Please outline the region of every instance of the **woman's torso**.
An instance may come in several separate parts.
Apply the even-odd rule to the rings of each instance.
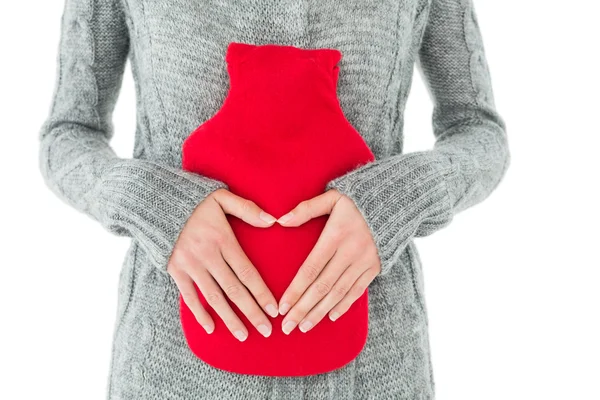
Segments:
[[[383,1],[220,1],[216,2],[184,0],[166,1],[123,0],[131,39],[131,64],[137,95],[137,125],[133,157],[155,160],[176,166],[181,166],[181,146],[185,138],[199,125],[210,118],[221,107],[228,90],[229,79],[224,58],[226,47],[232,41],[260,44],[276,43],[308,48],[338,48],[342,53],[337,91],[340,103],[346,117],[363,137],[378,159],[402,152],[403,113],[411,82],[415,57],[426,19],[430,0]],[[299,378],[282,378],[239,375],[214,368],[196,357],[189,351],[179,325],[178,292],[173,280],[152,268],[135,240],[127,253],[122,269],[110,381],[110,398],[213,399],[300,399],[433,398],[433,390],[421,269],[418,251],[411,240],[390,274],[374,279],[369,288],[369,335],[365,347],[358,357],[344,367],[330,373]]]
[[[208,119],[220,108],[227,93],[229,81],[224,58],[228,42],[237,41],[257,44],[272,43],[287,44],[308,48],[330,47],[339,49],[343,54],[339,65],[338,96],[346,117],[362,135],[378,159],[402,151],[403,112],[410,86],[416,53],[423,29],[430,0],[422,0],[365,2],[361,0],[339,1],[195,1],[185,0],[161,1],[124,0],[131,37],[131,60],[139,104],[135,156],[162,160],[180,166],[180,143],[200,124]]]

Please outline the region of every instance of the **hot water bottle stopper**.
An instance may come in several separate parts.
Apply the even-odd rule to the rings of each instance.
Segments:
[[[230,42],[227,48],[225,59],[229,76],[229,90],[220,109],[188,135],[182,146],[182,169],[226,182],[231,192],[253,201],[264,210],[277,218],[288,212],[299,203],[323,193],[329,181],[375,159],[374,155],[358,132],[345,117],[336,94],[342,52],[332,48],[305,49],[289,45]],[[227,299],[231,307],[248,329],[248,338],[242,342],[235,338],[195,285],[201,303],[214,320],[215,328],[211,334],[206,333],[180,295],[180,314],[182,329],[189,347],[196,356],[214,367],[236,373],[269,376],[304,376],[328,372],[342,367],[357,357],[364,347],[368,333],[368,290],[342,315],[334,322],[326,316],[305,334],[296,328],[288,336],[281,330],[282,314],[270,319],[273,327],[270,337],[262,336],[234,303]],[[276,222],[268,228],[254,227],[227,213],[227,219],[242,248],[278,301],[315,245],[326,223],[328,215],[315,218],[297,227],[283,227]]]

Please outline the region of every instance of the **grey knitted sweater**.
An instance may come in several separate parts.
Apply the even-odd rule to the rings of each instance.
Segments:
[[[433,399],[434,391],[420,258],[412,238],[427,236],[448,225],[456,213],[482,201],[495,189],[503,177],[510,160],[505,124],[495,108],[489,70],[472,0],[344,0],[250,0],[246,1],[156,0],[65,0],[55,89],[49,114],[40,131],[40,168],[48,187],[68,204],[96,220],[111,233],[132,238],[122,266],[107,394],[109,399],[288,399]],[[256,44],[276,43],[308,48],[332,47],[342,51],[337,92],[346,117],[362,135],[377,159],[327,184],[353,199],[370,227],[382,262],[382,271],[369,286],[369,335],[363,351],[352,362],[332,372],[304,377],[269,377],[237,374],[212,367],[191,353],[180,328],[177,287],[166,271],[167,261],[180,231],[197,204],[225,183],[180,169],[182,140],[220,108],[230,85],[223,54],[231,40]],[[432,120],[436,142],[431,150],[403,154],[403,116],[415,64],[421,72],[434,105]],[[119,94],[126,61],[130,61],[136,89],[137,117],[133,157],[119,158],[109,144],[113,134],[112,113]]]

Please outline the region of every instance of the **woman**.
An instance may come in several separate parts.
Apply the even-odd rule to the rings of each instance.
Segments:
[[[472,0],[344,1],[285,1],[219,2],[112,0],[66,0],[62,24],[58,76],[50,115],[41,129],[40,167],[48,186],[60,197],[102,224],[110,233],[133,238],[122,268],[108,392],[109,399],[358,399],[375,398],[434,399],[420,258],[412,238],[429,235],[449,224],[455,214],[484,200],[500,182],[510,161],[505,124],[495,108],[490,76]],[[338,48],[343,54],[337,91],[344,113],[375,154],[377,159],[329,182],[326,192],[293,209],[291,219],[275,216],[229,191],[227,183],[181,169],[181,145],[188,134],[220,108],[229,84],[223,57],[226,46],[232,41],[258,44],[275,43],[307,48]],[[276,329],[306,331],[325,317],[338,319],[364,289],[369,288],[369,335],[363,350],[347,365],[324,374],[296,377],[242,375],[213,367],[192,354],[180,330],[178,294],[182,296],[209,333],[215,324],[192,291],[194,281],[215,299],[213,304],[233,335],[242,341],[255,332],[268,336]],[[281,299],[273,296],[260,277],[240,268],[249,264],[226,223],[225,214],[234,215],[255,226],[298,226],[317,215],[330,214],[317,255],[300,269],[313,274],[300,274]],[[433,128],[437,140],[432,150],[402,154],[403,114],[415,64],[419,67],[434,103]],[[113,131],[112,116],[127,59],[131,62],[137,94],[137,124],[133,159],[118,158],[109,144]],[[309,313],[319,300],[314,290],[319,272],[333,283],[344,281],[345,297],[329,295],[327,305]],[[228,308],[225,297],[232,289],[254,326],[244,326]],[[336,252],[346,257],[344,266],[328,260]],[[281,327],[270,322],[277,314],[286,315]],[[225,253],[235,261],[225,268]],[[357,242],[361,251],[351,251]]]

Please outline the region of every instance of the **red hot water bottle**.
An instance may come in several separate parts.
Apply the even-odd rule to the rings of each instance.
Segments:
[[[253,201],[265,211],[278,218],[303,201],[323,193],[327,182],[375,159],[369,147],[343,114],[336,92],[341,51],[329,48],[305,49],[289,45],[268,44],[262,45],[230,42],[225,55],[230,84],[228,93],[221,108],[210,118],[195,129],[184,141],[182,159],[183,169],[226,182],[231,192]],[[368,290],[334,323],[326,316],[309,331],[303,333],[296,327],[288,336],[280,329],[284,316],[269,317],[274,328],[269,338],[262,336],[233,302],[226,299],[247,328],[249,335],[243,343],[236,339],[196,286],[200,301],[216,323],[212,334],[206,333],[180,295],[180,313],[183,332],[190,348],[195,355],[214,367],[236,373],[270,376],[304,376],[327,372],[341,367],[353,360],[363,350],[368,334]],[[317,217],[298,227],[283,227],[276,222],[268,228],[257,228],[228,213],[227,218],[242,248],[278,301],[315,245],[329,216]]]

